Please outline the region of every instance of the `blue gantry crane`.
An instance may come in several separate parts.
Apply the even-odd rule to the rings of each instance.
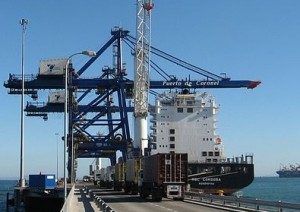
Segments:
[[[73,150],[75,158],[109,158],[113,166],[116,162],[116,152],[120,150],[125,161],[129,154],[133,155],[137,153],[133,146],[133,141],[130,129],[130,116],[134,111],[133,97],[134,91],[134,80],[128,78],[126,67],[123,60],[122,44],[127,44],[130,49],[134,50],[136,47],[136,39],[130,35],[128,30],[124,30],[121,28],[114,28],[111,32],[111,38],[100,48],[95,57],[89,59],[77,72],[70,62],[68,69],[69,82],[68,87],[69,94],[68,103],[69,119],[68,140],[68,147]],[[261,81],[241,80],[235,80],[222,76],[217,75],[186,62],[154,47],[150,47],[151,54],[177,65],[196,74],[200,79],[190,79],[190,75],[183,79],[179,79],[161,68],[152,58],[148,60],[153,71],[157,72],[162,79],[150,80],[149,86],[150,90],[163,89],[187,89],[220,88],[245,88],[252,89],[259,85]],[[38,100],[38,91],[48,89],[52,91],[49,94],[48,102],[44,103],[38,101],[28,102],[25,110],[27,116],[38,116],[47,121],[49,113],[60,113],[64,112],[64,101],[62,101],[64,88],[64,71],[56,73],[50,72],[42,74],[41,69],[37,75],[26,75],[24,84],[25,94],[31,95],[34,100]],[[112,46],[113,52],[113,67],[103,66],[102,73],[98,78],[84,78],[83,75],[98,58]],[[15,74],[9,74],[8,80],[4,82],[4,86],[9,89],[9,94],[21,94],[22,88],[22,77]],[[69,150],[68,170],[70,176],[71,170],[71,153]],[[54,61],[48,61],[49,65]]]

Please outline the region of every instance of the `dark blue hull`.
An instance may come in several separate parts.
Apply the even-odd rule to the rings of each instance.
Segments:
[[[195,163],[193,164],[189,164],[189,168],[188,170],[189,174],[188,181],[191,191],[201,192],[208,193],[218,193],[231,194],[251,184],[254,178],[254,164],[232,163]]]

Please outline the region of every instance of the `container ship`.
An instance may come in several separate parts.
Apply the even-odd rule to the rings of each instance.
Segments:
[[[213,96],[208,93],[191,93],[186,89],[181,92],[173,92],[160,94],[156,97],[155,106],[150,107],[151,123],[150,129],[153,131],[150,135],[150,154],[165,153],[188,153],[188,186],[190,191],[210,193],[216,193],[231,194],[251,184],[254,178],[254,167],[252,154],[241,155],[241,157],[225,158],[223,141],[220,136],[216,134],[216,115],[219,110]]]
[[[281,178],[287,178],[300,177],[300,165],[294,166],[296,165],[291,165],[288,167],[284,166],[281,168],[276,172],[279,176]]]

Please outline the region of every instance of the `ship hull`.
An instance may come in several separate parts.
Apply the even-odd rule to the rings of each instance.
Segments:
[[[299,178],[300,176],[300,171],[277,171],[276,173],[278,174],[280,178]]]
[[[254,178],[254,164],[232,163],[194,163],[189,165],[189,176],[188,180],[189,186],[191,191],[198,192],[217,194],[223,193],[224,194],[231,194],[251,184]]]

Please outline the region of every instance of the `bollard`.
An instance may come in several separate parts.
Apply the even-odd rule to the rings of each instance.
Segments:
[[[9,209],[9,192],[7,192],[6,201],[6,211],[10,210]]]
[[[256,202],[256,210],[259,211],[259,206]],[[258,199],[255,200],[258,201]]]
[[[101,204],[101,210],[104,211],[105,205],[105,203],[103,201]]]
[[[102,209],[102,204],[103,202],[101,198],[99,198],[99,208]]]
[[[242,205],[241,204],[239,201],[239,196],[237,196],[236,199],[236,204],[238,208]]]
[[[101,198],[97,197],[95,198],[97,207],[101,208],[100,207],[101,203],[100,204],[100,199]]]
[[[283,210],[281,206],[280,206],[279,207],[279,212],[283,212]],[[279,202],[279,206],[281,203],[281,200],[277,201]]]

